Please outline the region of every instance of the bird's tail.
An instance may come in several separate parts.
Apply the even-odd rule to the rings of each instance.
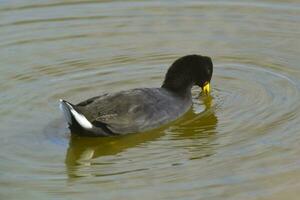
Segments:
[[[78,127],[78,126],[84,129],[85,130],[89,130],[93,128],[93,127],[92,123],[88,121],[88,120],[76,107],[70,103],[64,100],[60,99],[59,109],[63,112],[64,116],[70,127],[70,128],[74,127]]]

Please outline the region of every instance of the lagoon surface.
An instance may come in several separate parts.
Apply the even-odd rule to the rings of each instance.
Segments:
[[[0,8],[0,199],[135,199],[234,200],[270,200],[299,199],[300,191],[300,27],[300,4],[298,0],[266,0],[164,1],[160,2],[148,1],[44,0],[1,0]],[[214,64],[211,96],[199,96],[200,88],[193,88],[194,107],[180,119],[157,130],[119,137],[99,138],[89,138],[71,137],[58,107],[58,99],[62,98],[75,103],[96,95],[138,87],[159,87],[170,64],[179,57],[193,53],[212,56]]]

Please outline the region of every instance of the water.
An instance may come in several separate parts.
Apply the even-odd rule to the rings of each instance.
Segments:
[[[0,2],[0,149],[0,199],[141,199],[258,199],[298,199],[300,183],[300,134],[300,106],[299,102],[300,74],[300,25],[300,5],[298,0],[226,1],[119,1],[41,0],[37,1],[5,0]],[[160,86],[166,69],[176,58],[191,53],[196,53],[211,56],[215,66],[210,97],[198,96],[199,88],[193,88],[194,106],[185,116],[170,125],[151,132],[112,138],[84,138],[70,137],[58,109],[58,99],[63,98],[75,103],[98,94],[138,87]]]

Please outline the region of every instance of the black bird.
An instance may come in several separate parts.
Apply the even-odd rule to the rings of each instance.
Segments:
[[[175,120],[187,112],[192,105],[192,99],[191,90],[192,86],[197,85],[201,87],[203,92],[208,94],[210,90],[210,83],[213,71],[213,65],[210,57],[198,55],[187,55],[176,60],[167,71],[163,84],[160,88],[139,88],[102,95],[91,98],[76,105],[74,105],[64,100],[60,100],[60,107],[68,123],[71,132],[87,136],[99,136],[122,135],[137,132],[142,132],[159,127],[159,126]]]

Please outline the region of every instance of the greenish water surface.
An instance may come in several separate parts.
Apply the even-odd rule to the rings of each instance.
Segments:
[[[156,199],[255,200],[269,200],[300,199],[300,105],[299,101],[300,77],[300,2],[296,0],[266,0],[160,1],[32,0],[2,0],[0,7],[0,199]],[[159,87],[168,67],[177,57],[193,53],[211,56],[214,63],[214,72],[211,97],[199,96],[199,88],[193,88],[194,102],[193,108],[183,117],[169,125],[146,133],[110,138],[85,138],[71,137],[58,109],[58,99],[62,98],[76,103],[95,95],[138,87]]]

